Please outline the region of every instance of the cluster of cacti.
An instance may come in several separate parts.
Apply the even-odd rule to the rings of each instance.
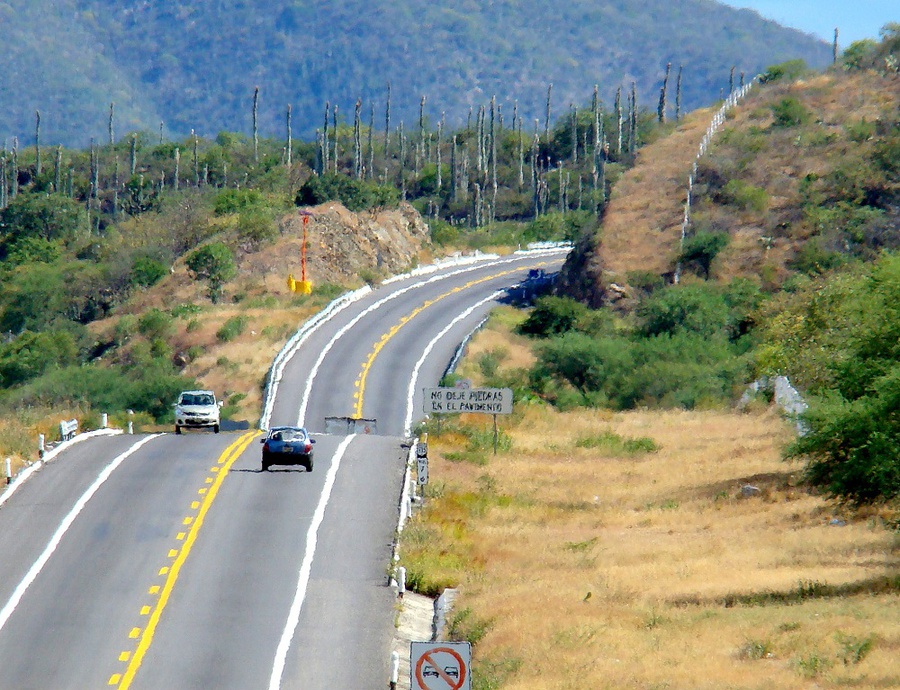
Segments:
[[[631,162],[647,127],[653,126],[652,115],[638,108],[636,83],[632,82],[628,91],[618,87],[612,109],[605,111],[595,84],[589,110],[574,103],[553,123],[553,84],[547,86],[544,120],[534,119],[534,133],[526,133],[518,102],[514,101],[511,122],[505,122],[502,104],[495,98],[471,108],[464,128],[449,130],[444,112],[433,126],[428,123],[426,95],[420,96],[416,134],[405,133],[402,120],[395,129],[392,122],[392,86],[387,83],[382,146],[375,147],[376,101],[370,101],[368,123],[363,123],[363,99],[355,100],[352,129],[341,121],[337,103],[325,101],[322,127],[316,130],[315,145],[295,146],[291,105],[286,105],[284,140],[259,139],[260,87],[252,90],[252,146],[239,162],[222,155],[210,159],[208,152],[217,145],[192,131],[188,139],[164,144],[164,123],[160,123],[159,149],[149,148],[145,136],[130,132],[121,144],[115,142],[115,103],[109,103],[108,145],[100,147],[91,141],[88,170],[79,172],[77,163],[58,146],[53,174],[41,177],[44,160],[41,113],[36,111],[34,158],[22,171],[18,141],[0,159],[0,207],[18,194],[21,179],[29,188],[66,194],[82,199],[96,229],[101,215],[140,212],[165,189],[178,191],[187,187],[252,185],[258,171],[278,164],[297,171],[290,178],[301,183],[306,165],[313,174],[343,174],[357,180],[396,186],[401,198],[419,203],[419,210],[454,223],[478,226],[504,219],[526,220],[553,211],[586,210],[601,213],[607,198],[610,163],[620,166]],[[655,120],[666,122],[672,63],[666,65]],[[682,70],[678,67],[674,118],[681,119]],[[190,151],[190,173],[182,170],[182,152]],[[129,157],[125,176],[121,167],[122,155]]]

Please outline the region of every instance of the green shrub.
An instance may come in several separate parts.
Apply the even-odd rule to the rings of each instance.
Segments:
[[[228,342],[234,340],[242,334],[246,328],[247,324],[247,318],[242,316],[235,316],[228,319],[219,329],[216,334],[217,339],[223,342]]]
[[[686,238],[681,249],[680,260],[687,268],[695,268],[703,277],[708,278],[712,262],[718,254],[729,242],[729,236],[725,233],[700,232]]]
[[[169,274],[169,267],[158,260],[150,257],[138,257],[133,261],[131,269],[130,280],[133,287],[149,287],[157,283],[165,276]]]
[[[623,455],[627,456],[641,454],[658,452],[660,446],[650,437],[628,438],[624,437],[609,431],[594,436],[582,437],[576,441],[575,446],[581,448],[601,449],[611,455]]]
[[[795,59],[768,67],[762,76],[762,82],[768,82],[777,81],[783,79],[792,81],[806,74],[809,70],[805,62],[801,59]]]
[[[228,246],[220,242],[213,242],[193,251],[186,259],[186,265],[196,278],[206,280],[209,287],[209,295],[212,302],[218,302],[224,283],[233,278],[237,273],[237,269],[232,251]]]
[[[237,230],[240,239],[251,243],[256,246],[274,240],[278,235],[278,228],[272,213],[269,209],[255,208],[249,208],[241,211],[238,219]]]
[[[297,206],[311,206],[334,200],[339,201],[351,211],[359,211],[372,208],[396,206],[399,200],[399,191],[393,187],[380,185],[353,179],[341,174],[329,173],[320,176],[312,175],[297,192],[295,202]]]
[[[73,335],[64,331],[48,331],[37,333],[25,331],[13,340],[0,345],[0,386],[6,388],[17,385],[38,377],[52,369],[75,364],[78,359],[78,352]]]
[[[714,288],[701,285],[678,285],[667,287],[655,293],[641,304],[637,311],[639,320],[638,333],[644,336],[652,336],[685,332],[693,333],[707,338],[725,333],[728,322],[728,307],[719,291]]]
[[[221,192],[216,196],[214,203],[214,212],[218,215],[224,215],[232,213],[238,213],[262,205],[264,200],[262,194],[256,189],[228,189]]]
[[[526,335],[537,337],[547,337],[574,330],[579,321],[587,316],[588,308],[582,304],[570,298],[549,296],[539,298],[528,317],[519,327],[519,332]]]
[[[772,106],[772,110],[774,118],[774,127],[787,128],[806,124],[811,118],[809,111],[795,98],[789,97],[783,99],[776,104]]]
[[[159,309],[153,308],[141,315],[138,320],[137,327],[139,332],[149,339],[162,338],[168,338],[174,331],[174,319],[170,314]]]
[[[723,202],[741,209],[758,213],[763,213],[768,209],[769,200],[767,192],[763,189],[737,179],[733,179],[726,184],[719,194],[720,198]]]

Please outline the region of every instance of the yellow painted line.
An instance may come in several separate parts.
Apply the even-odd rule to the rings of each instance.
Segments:
[[[201,502],[195,501],[191,503],[191,507],[193,510],[197,510],[199,507]]]
[[[118,685],[121,679],[121,674],[113,674],[110,678],[108,682],[108,685],[113,686]]]
[[[202,488],[198,490],[198,494],[202,496],[206,494],[207,493],[207,489],[206,488]]]
[[[168,567],[164,567],[160,569],[158,574],[161,575],[167,575],[169,571],[169,569]]]
[[[151,608],[149,605],[146,605],[141,608],[141,615],[144,616],[149,615]]]
[[[131,655],[131,651],[124,651],[120,654],[119,659],[119,661],[125,662],[129,660]]]
[[[176,535],[176,539],[179,541],[183,541],[186,537],[186,533],[184,532],[180,532]]]
[[[210,484],[212,484],[214,480],[212,477],[208,477],[205,479],[205,483]]]
[[[222,457],[228,459],[222,468],[226,471],[219,473],[204,501],[187,537],[185,544],[178,557],[172,565],[162,589],[158,602],[149,619],[132,658],[118,686],[122,690],[129,688],[151,644],[162,613],[166,606],[173,590],[179,574],[195,542],[204,520],[230,467],[239,457],[260,432],[252,431],[243,435],[225,450]]]
[[[363,404],[367,377],[375,359],[390,339],[404,326],[420,313],[429,307],[449,296],[456,294],[473,286],[524,270],[521,266],[513,270],[504,271],[490,276],[471,281],[461,286],[456,287],[432,299],[428,300],[408,314],[402,317],[398,323],[381,336],[380,340],[376,343],[365,364],[364,362],[360,375],[353,385],[360,390],[353,395],[356,403],[353,415],[360,419],[363,415]],[[545,262],[537,265],[543,266]]]
[[[185,517],[182,524],[186,526],[190,525],[193,521],[193,517],[189,516]]]
[[[170,549],[168,553],[168,557],[170,558],[174,558],[178,556],[179,551],[175,549]]]
[[[150,587],[148,593],[152,595],[158,594],[160,590],[160,586],[156,585]]]
[[[129,636],[130,639],[136,639],[140,636],[141,632],[140,628],[135,627],[130,631]]]

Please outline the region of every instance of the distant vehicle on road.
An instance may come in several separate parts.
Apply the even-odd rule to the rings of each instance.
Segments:
[[[262,471],[266,471],[273,465],[303,465],[309,473],[313,470],[313,450],[312,446],[315,442],[304,427],[280,426],[269,429],[267,436],[259,441],[263,444],[262,455]]]
[[[207,390],[194,390],[181,392],[175,407],[175,434],[181,434],[183,428],[212,428],[214,432],[218,434],[220,430],[220,408],[223,402],[217,401],[214,392]]]

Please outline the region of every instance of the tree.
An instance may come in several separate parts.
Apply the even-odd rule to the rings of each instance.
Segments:
[[[0,229],[3,233],[3,244],[9,245],[22,238],[37,238],[50,241],[57,240],[67,241],[74,238],[79,228],[85,227],[85,218],[83,208],[79,203],[60,194],[44,194],[22,193],[11,199],[8,206],[0,212]]]
[[[215,303],[219,301],[224,283],[231,279],[237,274],[237,270],[233,254],[230,248],[222,242],[213,242],[202,247],[189,254],[185,263],[196,279],[204,280],[208,282],[210,300]]]

